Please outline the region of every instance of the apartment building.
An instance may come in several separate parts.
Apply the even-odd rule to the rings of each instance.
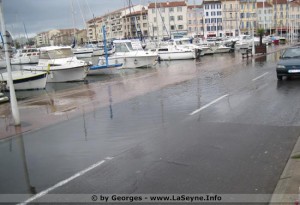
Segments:
[[[256,0],[240,0],[240,27],[241,33],[252,34],[252,27],[255,33],[256,32],[257,26],[257,4]]]
[[[161,2],[149,3],[148,8],[149,30],[150,36],[161,39],[161,38],[173,36],[180,36],[187,35],[187,10],[188,4],[187,6],[187,1],[174,1],[172,2]]]
[[[45,46],[50,45],[50,41],[48,32],[40,32],[42,33],[38,33],[35,39],[36,39],[36,43],[37,47]]]
[[[224,35],[222,17],[222,5],[221,1],[217,0],[205,0],[203,1],[204,17],[204,24],[205,22],[204,31],[204,36],[205,38],[214,37],[223,37]]]
[[[122,35],[126,38],[133,38],[144,37],[148,37],[149,33],[148,32],[148,9],[147,11],[144,7],[142,10],[143,11],[138,11],[130,13],[124,16],[123,17],[123,32],[125,33]]]
[[[87,22],[88,31],[87,32],[88,39],[92,41],[102,41],[103,37],[102,26],[105,26],[107,39],[121,39],[125,37],[125,32],[127,37],[128,33],[128,24],[124,24],[124,18],[129,15],[134,14],[133,16],[138,15],[135,17],[139,16],[137,12],[141,12],[145,15],[148,15],[147,14],[142,12],[148,9],[142,5],[134,5],[136,6],[132,6],[116,10],[116,11],[111,12],[99,17],[94,18],[88,21]],[[131,28],[130,26],[130,30],[131,32]],[[125,28],[126,25],[126,30]]]
[[[223,29],[226,37],[227,36],[238,36],[240,32],[239,30],[240,22],[240,1],[234,0],[223,0],[222,3],[222,11],[223,25]]]
[[[187,13],[188,31],[189,36],[195,36],[199,35],[204,36],[204,18],[203,9],[202,5],[188,5],[187,9]]]
[[[257,2],[257,20],[258,26],[259,28],[263,28],[267,33],[271,33],[273,17],[273,7],[270,3],[266,2]]]
[[[289,7],[289,23],[291,31],[295,36],[295,34],[299,34],[300,26],[300,1],[292,1],[294,2],[290,2],[289,5],[290,9]]]
[[[274,29],[277,34],[281,35],[287,32],[288,26],[288,18],[289,12],[288,1],[286,0],[273,0],[273,4],[274,20]]]

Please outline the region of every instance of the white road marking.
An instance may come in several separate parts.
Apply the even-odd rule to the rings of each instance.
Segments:
[[[222,96],[209,103],[198,109],[189,114],[189,115],[193,115],[203,110],[217,102],[228,96],[230,94],[226,94]]]
[[[254,81],[255,81],[261,78],[269,73],[270,72],[267,72],[251,80]]]
[[[113,157],[107,157],[106,160],[103,160],[96,163],[81,171],[66,179],[60,182],[59,182],[53,186],[35,195],[23,202],[17,205],[25,205],[37,199],[42,197],[55,189],[60,187],[83,175],[88,172],[97,167],[98,167],[107,161],[113,159]]]

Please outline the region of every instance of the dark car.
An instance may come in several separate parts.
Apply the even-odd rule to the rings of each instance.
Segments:
[[[300,76],[300,46],[294,46],[296,47],[291,47],[285,50],[276,66],[277,78],[278,80],[282,80],[283,76],[288,76],[286,77],[295,76]]]

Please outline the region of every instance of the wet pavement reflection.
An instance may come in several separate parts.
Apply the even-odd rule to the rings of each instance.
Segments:
[[[300,120],[297,105],[289,111],[281,111],[282,119],[276,119],[272,116],[280,103],[284,102],[291,105],[300,99],[294,95],[299,89],[299,79],[278,83],[273,72],[279,56],[279,52],[258,58],[243,60],[239,53],[224,54],[204,57],[199,60],[162,62],[154,68],[130,70],[123,70],[108,76],[89,76],[85,82],[53,84],[47,85],[46,90],[17,92],[21,112],[22,126],[16,128],[12,125],[12,121],[8,104],[0,105],[0,127],[1,131],[0,154],[1,167],[0,172],[0,193],[26,193],[33,194],[41,191],[106,157],[115,157],[122,156],[140,145],[149,145],[141,155],[146,157],[154,152],[149,149],[157,150],[155,155],[170,149],[167,143],[160,146],[157,142],[166,139],[184,144],[184,139],[179,139],[174,130],[185,125],[178,133],[186,132],[188,137],[189,129],[196,133],[195,126],[205,130],[206,123],[232,123],[229,127],[239,123],[244,125],[251,124],[253,129],[258,129],[253,125],[270,126],[300,126]],[[226,100],[203,114],[188,118],[188,114],[227,93],[231,94]],[[265,72],[270,72],[264,79],[258,82],[252,80]],[[295,138],[291,138],[284,148],[291,148]],[[299,130],[291,130],[291,136]],[[185,149],[181,148],[178,153],[184,153]],[[190,127],[188,122],[195,119],[190,125],[195,125]],[[286,95],[291,97],[287,103]],[[243,126],[242,130],[246,130],[248,126]],[[264,107],[267,103],[271,107]],[[3,139],[11,135],[14,137]],[[140,157],[133,155],[134,159]],[[220,127],[226,131],[226,127]],[[197,145],[197,139],[193,139]],[[208,136],[205,142],[209,141]]]

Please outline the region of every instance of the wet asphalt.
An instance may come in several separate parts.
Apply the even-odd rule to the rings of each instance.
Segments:
[[[124,194],[145,193],[150,194],[175,193],[264,194],[272,194],[300,132],[299,99],[300,77],[278,82],[275,75],[275,65],[280,53],[276,53],[257,59],[241,60],[239,54],[226,54],[204,57],[199,61],[185,61],[163,62],[154,69],[136,71],[141,75],[160,73],[153,77],[158,81],[164,81],[162,76],[177,72],[178,81],[144,93],[123,101],[114,100],[118,97],[113,87],[109,86],[105,89],[109,98],[109,104],[81,113],[76,117],[38,130],[25,133],[0,141],[0,194],[13,193],[38,193],[102,160],[106,162],[87,173],[50,192],[53,193],[79,193]],[[221,97],[225,97],[194,115],[189,114]],[[180,82],[180,76],[184,77],[186,70],[193,71],[193,76],[186,80]],[[89,77],[90,83],[94,83],[95,77]],[[153,80],[145,77],[144,81]],[[110,77],[106,77],[108,82]]]

